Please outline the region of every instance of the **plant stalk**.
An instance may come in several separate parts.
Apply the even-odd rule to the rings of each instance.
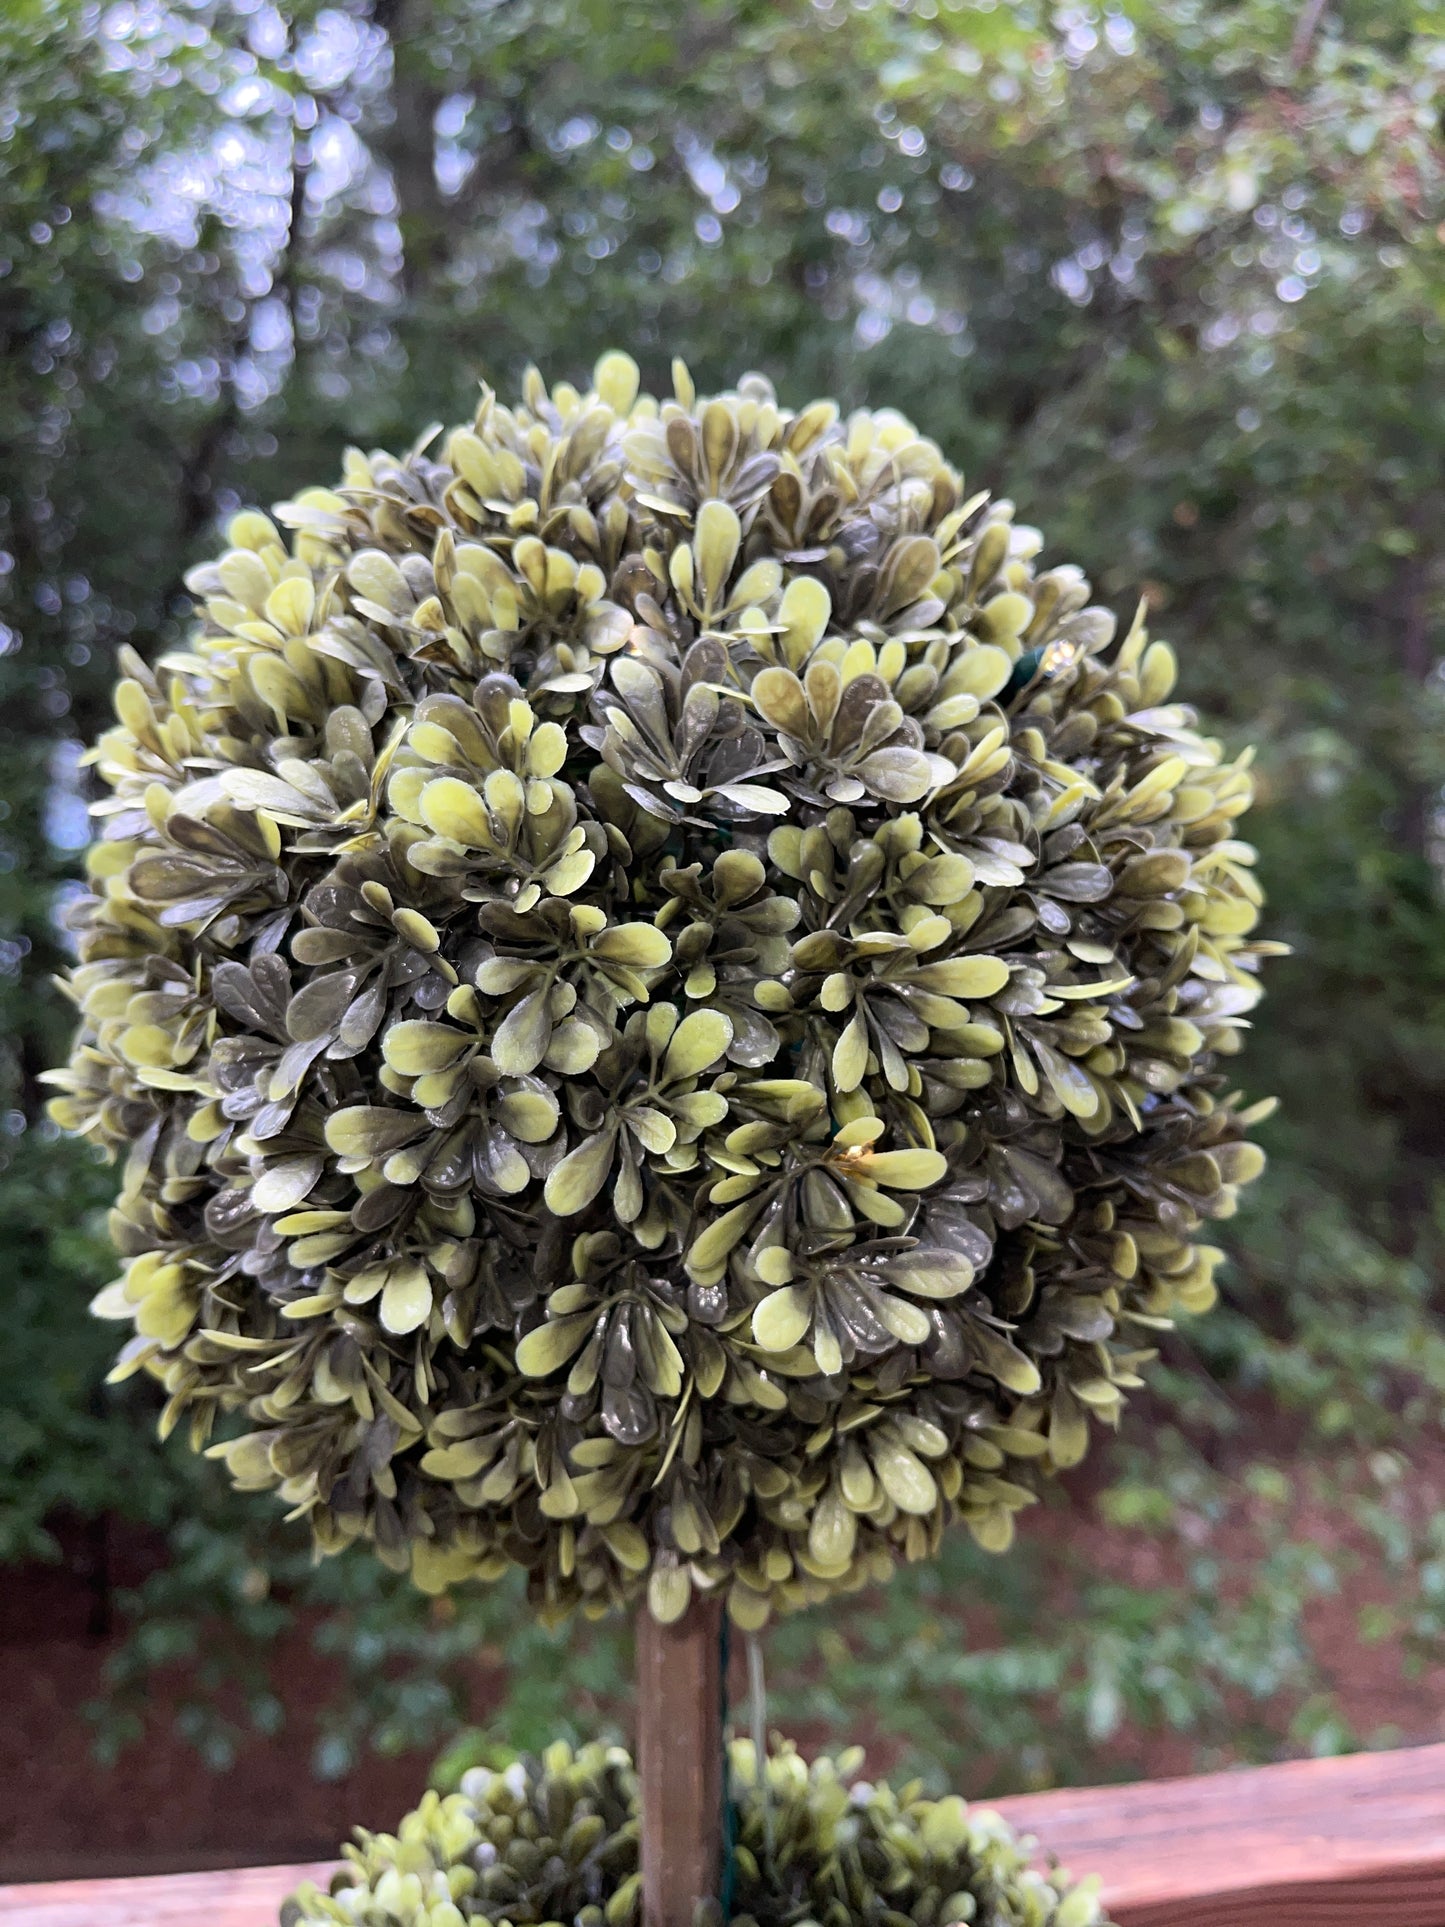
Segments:
[[[642,1927],[691,1927],[697,1901],[718,1895],[723,1842],[723,1755],[720,1641],[722,1603],[694,1596],[686,1614],[675,1625],[659,1625],[644,1603],[636,1615],[637,1755],[641,1800]]]

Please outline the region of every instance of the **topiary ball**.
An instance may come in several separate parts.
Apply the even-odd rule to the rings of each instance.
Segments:
[[[1042,1476],[1081,1459],[1091,1419],[1113,1423],[1160,1330],[1211,1303],[1217,1250],[1193,1239],[1263,1164],[1219,1072],[1256,1000],[1258,887],[1236,828],[1251,781],[1171,698],[1175,660],[1136,620],[1122,641],[1074,567],[1034,571],[1041,537],[963,479],[899,414],[781,408],[760,376],[702,402],[679,364],[672,400],[639,396],[635,364],[611,354],[586,393],[529,375],[514,409],[485,391],[474,423],[403,458],[349,452],[342,484],[277,508],[235,518],[226,555],[188,578],[205,611],[193,639],[149,669],[131,652],[95,762],[106,786],[70,985],[84,1019],[53,1115],[126,1160],[112,1227],[126,1267],[94,1309],[135,1324],[117,1372],[149,1371],[199,1447],[226,1416],[241,1429],[211,1446],[243,1488],[275,1488],[328,1552],[363,1539],[426,1590],[524,1567],[540,1611],[602,1610],[647,1586],[658,1617],[681,1615],[693,1585],[725,1590],[740,1624],[931,1553],[951,1517],[1000,1550]]]
[[[952,1927],[1108,1927],[1094,1876],[1075,1884],[1060,1870],[1046,1875],[1029,1864],[1033,1840],[1017,1838],[996,1813],[969,1807],[958,1797],[924,1800],[916,1784],[899,1790],[858,1781],[862,1751],[806,1765],[789,1745],[769,1756],[761,1789],[751,1742],[735,1742],[730,1751],[737,1837],[731,1852],[732,1903],[725,1915],[715,1902],[699,1908],[699,1927],[790,1927],[801,1921],[829,1922],[829,1927]],[[328,1894],[307,1883],[282,1908],[283,1927],[323,1921],[349,1927],[462,1927],[467,1921],[572,1922],[575,1927],[633,1927],[640,1917],[638,1793],[632,1762],[621,1748],[590,1744],[575,1753],[559,1742],[538,1761],[520,1761],[498,1773],[474,1768],[450,1797],[429,1792],[393,1835],[359,1834]]]

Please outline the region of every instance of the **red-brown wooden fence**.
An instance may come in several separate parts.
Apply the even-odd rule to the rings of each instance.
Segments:
[[[1111,1915],[1124,1927],[1411,1927],[1445,1927],[1445,1744],[1392,1752],[1292,1763],[1188,1779],[1015,1797],[991,1803],[1076,1873],[1100,1872]],[[252,1927],[273,1927],[281,1898],[303,1878],[327,1879],[332,1863],[0,1887],[0,1918],[6,1927]]]

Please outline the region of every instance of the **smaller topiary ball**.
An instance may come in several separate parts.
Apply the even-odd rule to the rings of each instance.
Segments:
[[[1029,1863],[1034,1842],[1016,1837],[998,1815],[953,1797],[925,1799],[915,1783],[898,1790],[859,1779],[861,1749],[806,1764],[790,1744],[769,1756],[760,1788],[753,1743],[739,1740],[730,1747],[736,1834],[731,1860],[729,1920],[741,1927],[788,1927],[807,1920],[833,1927],[951,1927],[1108,1927],[1094,1876],[1075,1883],[1061,1869],[1045,1874]],[[636,1775],[629,1755],[617,1746],[555,1744],[538,1760],[519,1760],[501,1772],[473,1768],[450,1797],[429,1790],[394,1835],[359,1833],[328,1893],[304,1884],[282,1909],[282,1927],[325,1921],[349,1927],[463,1927],[463,1922],[573,1922],[576,1927],[630,1927],[640,1919],[639,1823]],[[699,1907],[698,1927],[721,1927],[724,1912],[715,1900]]]

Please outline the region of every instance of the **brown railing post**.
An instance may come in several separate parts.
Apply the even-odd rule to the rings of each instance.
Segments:
[[[722,1752],[721,1602],[694,1598],[685,1616],[674,1625],[659,1625],[643,1603],[636,1618],[637,1754],[642,1814],[641,1851],[643,1927],[691,1927],[696,1901],[718,1894],[722,1846],[723,1757]]]

